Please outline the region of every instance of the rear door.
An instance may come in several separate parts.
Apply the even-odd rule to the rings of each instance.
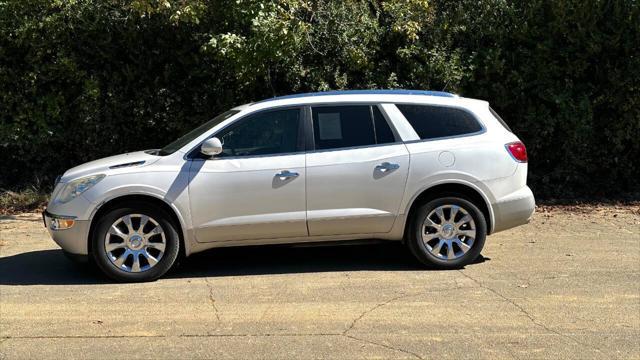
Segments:
[[[359,105],[311,106],[311,130],[313,141],[312,148],[306,155],[307,193],[307,222],[310,236],[327,235],[386,233],[390,231],[397,216],[407,180],[409,161],[409,156],[406,147],[400,140],[377,105]]]

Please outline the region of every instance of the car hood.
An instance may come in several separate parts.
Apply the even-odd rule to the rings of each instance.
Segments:
[[[61,182],[65,182],[89,175],[98,174],[107,174],[120,169],[125,169],[133,167],[139,167],[149,165],[161,158],[159,156],[154,154],[154,152],[147,150],[116,155],[88,162],[72,168],[66,171],[61,178]]]

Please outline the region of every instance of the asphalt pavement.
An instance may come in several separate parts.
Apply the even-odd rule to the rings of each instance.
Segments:
[[[179,268],[156,282],[140,284],[112,284],[91,268],[71,264],[49,238],[37,213],[0,217],[0,359],[81,358],[173,359],[178,358],[300,358],[401,358],[414,359],[505,358],[528,359],[555,358],[640,358],[640,207],[561,208],[539,211],[531,224],[488,237],[481,259],[459,271],[439,271],[423,269],[400,244],[392,244],[300,248],[258,247],[213,250],[188,258]]]

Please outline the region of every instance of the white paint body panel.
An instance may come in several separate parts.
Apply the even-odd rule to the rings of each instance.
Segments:
[[[258,239],[268,237],[273,238],[307,236],[305,194],[305,154],[227,159],[197,160],[191,165],[189,190],[191,201],[192,218],[197,242],[205,242]],[[299,177],[283,180],[275,175],[284,170],[297,173]]]
[[[350,94],[280,99],[241,106],[238,113],[207,131],[173,154],[161,156],[138,152],[114,156],[86,163],[67,171],[54,191],[55,196],[66,183],[85,176],[104,174],[104,179],[75,199],[65,204],[55,202],[54,196],[47,209],[52,214],[74,217],[85,225],[75,231],[50,231],[56,242],[67,251],[86,255],[89,229],[97,211],[110,200],[129,195],[142,195],[162,200],[179,219],[186,255],[214,247],[377,238],[401,241],[413,201],[424,191],[440,184],[460,184],[475,190],[484,200],[489,213],[489,228],[494,232],[525,223],[533,212],[533,196],[526,184],[527,164],[514,161],[503,146],[507,143],[517,141],[517,137],[505,129],[491,114],[487,103],[479,100],[418,95],[356,95]],[[222,128],[256,111],[294,105],[335,104],[341,103],[379,104],[402,141],[395,144],[327,151],[304,152],[287,155],[205,160],[190,160],[185,155]],[[430,104],[463,108],[473,113],[484,127],[483,132],[470,136],[422,141],[395,105],[397,103]],[[382,174],[375,168],[384,162],[398,164],[398,169]],[[298,177],[281,182],[275,175],[284,170],[299,173]],[[143,165],[115,168],[111,166],[143,161]]]
[[[307,153],[307,220],[310,235],[337,235],[367,233],[389,233],[397,216],[405,185],[409,167],[409,155],[404,144],[315,152]],[[399,166],[394,170],[384,170],[378,166],[386,162]]]

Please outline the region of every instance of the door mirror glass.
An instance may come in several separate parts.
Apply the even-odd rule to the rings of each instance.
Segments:
[[[201,153],[207,156],[214,156],[219,154],[222,153],[222,144],[220,140],[216,137],[215,137],[208,139],[202,143],[200,151],[201,151]]]

